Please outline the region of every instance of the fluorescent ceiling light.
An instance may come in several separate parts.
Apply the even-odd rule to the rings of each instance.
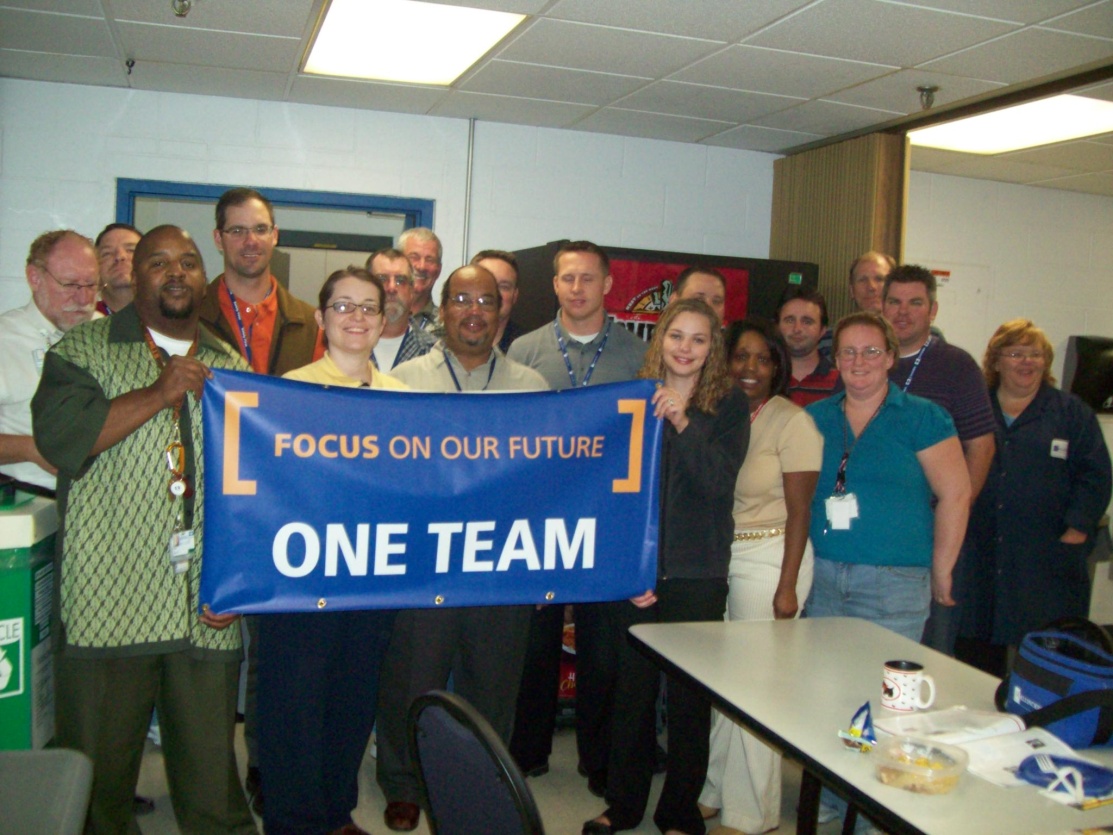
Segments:
[[[1113,131],[1113,102],[1072,95],[1059,95],[909,132],[908,136],[913,145],[979,154],[996,154],[1070,140]]]
[[[526,17],[521,15],[407,0],[332,0],[306,60],[304,71],[311,74],[439,85],[449,85]]]

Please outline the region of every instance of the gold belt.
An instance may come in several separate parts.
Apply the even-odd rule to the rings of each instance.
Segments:
[[[744,541],[751,541],[780,536],[785,534],[785,528],[774,528],[776,529],[756,530],[749,530],[734,533],[733,538],[735,542]]]

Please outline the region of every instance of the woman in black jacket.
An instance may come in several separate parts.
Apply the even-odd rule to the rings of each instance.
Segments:
[[[610,688],[614,705],[606,792],[607,810],[583,826],[584,835],[600,835],[636,827],[642,819],[648,799],[655,757],[655,705],[659,680],[658,668],[628,643],[627,628],[640,622],[718,621],[724,617],[733,526],[733,490],[748,444],[749,425],[746,398],[729,378],[719,318],[701,299],[673,301],[661,316],[639,377],[663,380],[652,400],[656,416],[665,420],[662,451],[660,528],[656,588],[628,601],[605,604],[613,641],[613,677]],[[710,702],[692,686],[670,676],[667,685],[668,715],[668,773],[654,819],[662,832],[701,835],[706,829],[696,803],[707,771]]]

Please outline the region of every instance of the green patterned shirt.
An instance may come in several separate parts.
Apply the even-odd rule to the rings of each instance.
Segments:
[[[186,449],[186,471],[197,494],[190,500],[170,501],[166,447],[174,438],[173,410],[163,409],[120,442],[94,456],[90,452],[107,419],[110,403],[116,397],[153,384],[160,375],[135,309],[131,305],[115,315],[85,323],[69,331],[46,355],[40,386],[32,402],[35,441],[42,454],[58,468],[58,497],[62,520],[56,564],[55,622],[60,627],[59,642],[77,656],[126,656],[190,650],[204,654],[238,652],[242,643],[237,626],[218,631],[202,624],[197,613],[203,536],[202,422],[200,402],[190,393],[181,417],[181,440]],[[197,359],[209,367],[248,370],[239,354],[201,327]],[[192,527],[197,538],[196,555],[185,572],[174,574],[168,556],[168,542],[180,512],[183,527]]]

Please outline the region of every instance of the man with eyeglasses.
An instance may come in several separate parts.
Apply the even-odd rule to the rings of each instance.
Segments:
[[[385,824],[394,831],[411,831],[419,825],[419,786],[415,765],[409,757],[406,732],[407,709],[414,698],[431,689],[443,689],[452,671],[456,692],[473,704],[505,742],[509,740],[525,651],[531,607],[518,605],[406,610],[399,612],[381,671],[377,740],[377,779],[388,802],[384,815]],[[500,298],[495,276],[481,266],[469,265],[455,270],[444,284],[440,309],[445,335],[429,353],[396,366],[390,374],[416,390],[438,392],[525,391],[548,390],[548,385],[538,373],[508,358],[495,348]]]
[[[416,325],[423,330],[432,331],[437,325],[437,309],[432,299],[433,287],[442,270],[443,247],[441,241],[431,229],[424,227],[416,227],[403,231],[398,240],[398,247],[405,255],[413,267],[414,293],[411,309]]]
[[[901,265],[890,272],[885,280],[883,292],[883,315],[892,325],[899,342],[900,357],[889,372],[890,380],[904,391],[933,401],[949,413],[955,424],[972,486],[971,501],[975,499],[984,484],[995,452],[994,417],[984,377],[976,362],[969,353],[933,334],[932,325],[938,311],[936,278],[930,271],[919,265]],[[924,632],[924,644],[953,656],[958,623],[955,607],[946,607],[933,600],[930,616]],[[961,588],[951,593],[961,606]]]
[[[320,358],[324,352],[322,336],[314,318],[314,308],[289,293],[270,273],[270,263],[279,238],[272,203],[257,190],[235,187],[225,192],[217,202],[214,241],[224,260],[224,272],[211,282],[201,310],[201,321],[220,338],[237,348],[255,372],[271,375],[280,375]]]
[[[641,367],[647,345],[606,314],[605,297],[612,285],[609,256],[603,249],[589,240],[563,242],[554,256],[553,286],[559,307],[555,320],[517,339],[507,355],[540,372],[552,390],[633,380]],[[575,605],[576,652],[576,727],[580,774],[587,778],[589,791],[603,798],[607,780],[609,727],[613,707],[607,700],[607,693],[613,693],[609,677],[615,675],[609,652],[614,643],[605,603]],[[523,701],[531,699],[522,716],[532,715],[532,721],[517,724],[510,749],[525,772],[539,775],[547,772],[555,719],[563,625],[563,606],[547,606],[536,610],[531,621],[529,651],[521,689]]]
[[[279,238],[272,204],[263,194],[251,188],[233,188],[222,194],[216,206],[213,239],[224,260],[223,273],[212,281],[200,306],[200,321],[215,335],[235,348],[255,373],[278,376],[311,363],[324,355],[323,332],[316,323],[313,307],[290,294],[270,273],[270,263]],[[246,617],[244,622],[249,638],[246,649],[247,663],[244,714],[244,736],[249,759],[245,787],[253,811],[262,817],[263,807],[262,780],[258,765],[255,719],[255,661],[253,644],[255,617]]]
[[[377,367],[384,371],[390,371],[396,366],[410,359],[425,355],[436,342],[436,338],[430,333],[421,329],[411,318],[410,310],[414,295],[413,268],[404,253],[394,248],[383,248],[371,254],[366,263],[366,269],[382,282],[385,291],[383,331],[373,351],[373,358]]]
[[[18,488],[52,497],[55,489],[55,468],[42,457],[32,438],[31,400],[40,381],[46,351],[77,325],[89,320],[93,316],[98,275],[97,260],[92,242],[73,230],[56,230],[39,235],[31,245],[26,261],[25,274],[32,296],[28,304],[0,314],[0,383],[0,481],[14,481]]]

